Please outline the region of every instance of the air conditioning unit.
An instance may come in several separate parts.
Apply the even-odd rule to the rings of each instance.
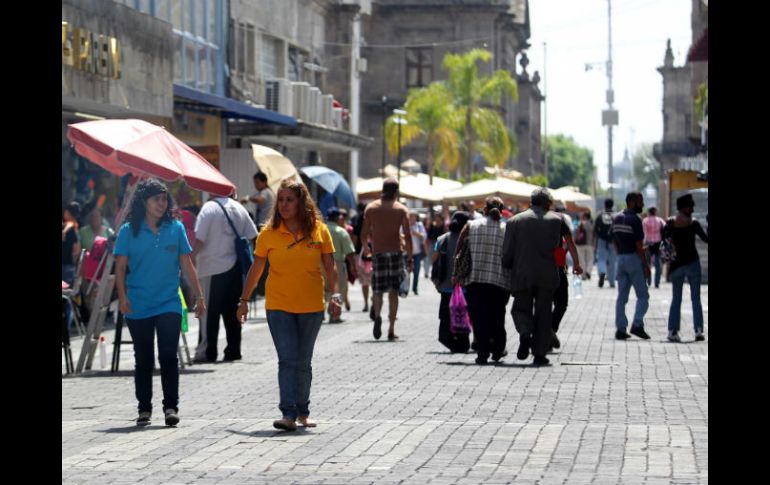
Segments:
[[[310,84],[306,82],[292,82],[293,106],[293,116],[298,119],[305,121],[308,119],[308,115],[310,98]]]
[[[333,95],[329,94],[321,95],[322,103],[321,119],[320,121],[322,125],[328,126],[332,126],[333,118],[332,112],[334,99]]]
[[[333,107],[332,110],[332,126],[337,129],[343,129],[343,108]]]
[[[314,86],[309,89],[310,95],[308,106],[309,108],[308,113],[308,117],[307,121],[311,123],[318,124],[319,122],[319,115],[321,111],[320,107],[321,101],[321,90],[317,87]]]
[[[293,99],[291,88],[291,82],[287,79],[268,79],[265,83],[265,95],[266,105],[268,109],[290,116],[292,116],[293,110],[292,111]]]

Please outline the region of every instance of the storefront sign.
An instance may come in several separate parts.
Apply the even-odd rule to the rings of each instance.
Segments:
[[[70,26],[67,21],[62,21],[62,63],[75,69],[115,79],[119,79],[121,75],[120,56],[120,46],[116,38],[100,34],[81,28]]]

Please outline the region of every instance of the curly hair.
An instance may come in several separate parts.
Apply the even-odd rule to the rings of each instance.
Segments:
[[[304,234],[309,236],[316,227],[317,222],[323,219],[318,209],[304,184],[289,179],[282,181],[276,195],[276,200],[271,218],[266,224],[277,230],[283,220],[279,211],[278,197],[283,190],[291,190],[299,200],[298,217]]]
[[[173,220],[172,212],[175,206],[174,201],[166,186],[157,179],[152,178],[143,181],[139,183],[132,199],[130,212],[127,218],[131,228],[134,237],[138,236],[141,226],[145,219],[146,211],[145,200],[150,197],[162,193],[166,194],[168,201],[167,207],[165,212],[158,223],[161,224],[164,222]]]

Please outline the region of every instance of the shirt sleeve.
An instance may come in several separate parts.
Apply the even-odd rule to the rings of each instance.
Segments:
[[[331,254],[335,252],[335,249],[332,240],[331,235],[328,228],[325,224],[319,224],[320,228],[322,243],[322,254]]]
[[[211,219],[210,214],[209,207],[207,207],[208,202],[201,210],[196,220],[194,232],[195,230],[196,239],[197,239],[205,243],[208,233]]]
[[[247,210],[240,204],[239,204],[238,212],[241,214],[242,224],[241,223],[242,229],[240,235],[250,240],[257,237],[257,231],[256,226],[250,216]]]
[[[637,217],[633,224],[632,224],[634,232],[635,240],[638,241],[643,241],[644,239],[644,234],[642,226],[642,220]]]
[[[342,238],[343,253],[341,253],[345,256],[355,252],[355,248],[352,242],[350,235],[346,232]]]
[[[187,237],[186,231],[183,224],[179,221],[175,221],[175,229],[178,235],[179,243],[178,241],[179,253],[180,255],[184,255],[189,254],[193,251],[189,241]]]
[[[272,231],[270,229],[264,228],[258,235],[256,243],[256,247],[254,253],[256,257],[266,258],[270,249],[268,245],[269,241],[269,235]]]
[[[127,223],[120,228],[114,247],[113,254],[117,256],[128,256],[129,254],[130,239],[131,235],[130,225]]]

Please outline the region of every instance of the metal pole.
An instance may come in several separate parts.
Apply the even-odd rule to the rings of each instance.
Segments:
[[[359,134],[360,90],[360,76],[358,71],[360,60],[360,45],[361,13],[356,13],[353,19],[352,26],[352,40],[350,72],[350,81],[351,95],[350,106],[351,110],[350,115],[350,132],[355,135]],[[355,198],[357,196],[356,186],[359,170],[359,153],[357,149],[350,152],[350,186]]]
[[[549,168],[547,146],[547,101],[546,97],[547,93],[546,74],[546,68],[547,64],[546,57],[546,51],[547,43],[543,42],[544,53],[543,70],[543,123],[544,129],[543,144],[543,156],[545,176],[547,180],[549,176]]]
[[[384,171],[386,159],[386,133],[387,111],[387,104],[388,98],[384,95],[382,96],[383,118],[383,123],[382,134],[383,138],[382,145],[381,173],[381,177],[384,179],[385,175]]]
[[[398,166],[398,176],[397,174],[399,185],[400,183],[401,161],[401,125],[400,120],[399,118],[398,131],[398,156],[397,160]]]
[[[607,65],[608,89],[608,94],[607,98],[608,104],[608,108],[611,112],[613,108],[614,94],[612,86],[612,46],[611,23],[611,0],[608,0],[608,58]],[[613,198],[614,191],[613,186],[613,162],[612,139],[612,123],[608,123],[608,170],[609,192],[609,197]]]

